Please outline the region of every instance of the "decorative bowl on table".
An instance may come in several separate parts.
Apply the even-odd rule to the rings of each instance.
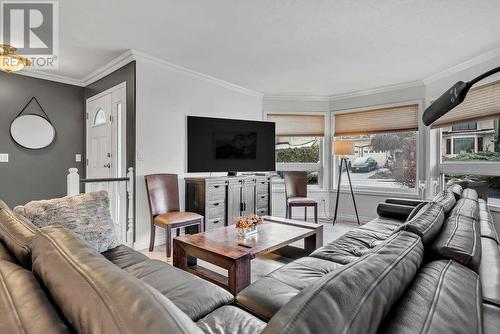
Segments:
[[[250,216],[238,217],[235,220],[235,225],[239,237],[247,237],[256,234],[258,230],[257,229],[257,225],[262,224],[263,221],[261,217],[257,215],[248,215]]]

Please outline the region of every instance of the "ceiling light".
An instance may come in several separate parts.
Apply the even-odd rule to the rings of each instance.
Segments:
[[[0,44],[0,70],[9,73],[22,70],[26,66],[31,66],[31,61],[27,58],[14,54],[17,49],[9,45]]]

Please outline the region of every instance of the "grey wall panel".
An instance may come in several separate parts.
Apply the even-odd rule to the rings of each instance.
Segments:
[[[0,153],[9,153],[9,163],[0,163],[0,197],[10,206],[23,204],[31,200],[59,197],[66,195],[66,177],[69,168],[75,167],[81,170],[84,164],[75,161],[75,154],[83,154],[83,133],[82,124],[84,112],[83,107],[83,88],[20,75],[0,73]],[[30,150],[20,147],[11,139],[9,129],[11,122],[33,95],[37,98],[52,122],[56,130],[56,139],[49,147],[39,150]]]

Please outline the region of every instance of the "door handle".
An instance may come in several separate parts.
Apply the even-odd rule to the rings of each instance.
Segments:
[[[109,163],[106,164],[102,167],[106,168],[110,168],[111,166],[111,164]]]

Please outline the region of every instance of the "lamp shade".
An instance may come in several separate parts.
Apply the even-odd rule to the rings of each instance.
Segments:
[[[353,154],[353,142],[349,140],[337,140],[335,141],[334,142],[333,149],[333,153],[336,155],[344,156]]]

